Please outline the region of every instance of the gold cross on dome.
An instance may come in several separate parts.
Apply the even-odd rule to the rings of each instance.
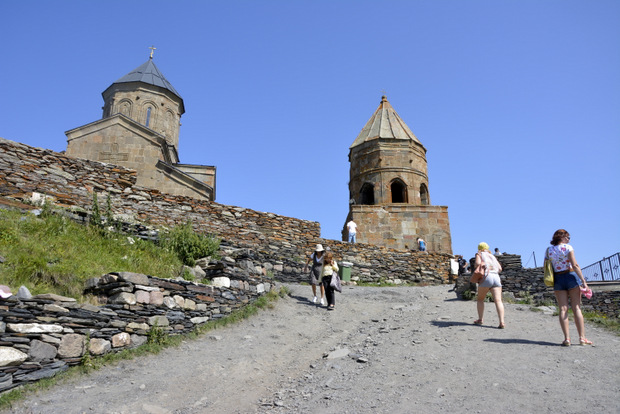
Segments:
[[[152,60],[154,51],[155,50],[157,49],[153,46],[149,47],[150,50],[151,48],[150,57]]]

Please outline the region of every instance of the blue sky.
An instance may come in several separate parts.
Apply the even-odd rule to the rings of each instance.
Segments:
[[[543,252],[556,228],[567,228],[582,267],[620,251],[619,177],[620,129],[620,7],[619,1],[474,0],[366,1],[158,1],[21,1],[0,2],[0,85],[0,137],[58,151],[66,149],[65,131],[101,119],[102,93],[113,82],[148,60],[150,45],[156,46],[154,62],[185,100],[179,146],[181,162],[217,166],[217,202],[321,222],[322,237],[338,239],[348,211],[349,147],[379,104],[383,93],[427,149],[431,204],[448,206],[454,253],[472,257],[480,240],[509,253],[521,254],[524,266],[541,265]]]

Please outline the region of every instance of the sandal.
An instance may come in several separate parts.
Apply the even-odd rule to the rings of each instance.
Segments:
[[[561,345],[567,347],[571,345],[571,343],[569,339],[565,340],[564,340]]]
[[[505,328],[505,324],[504,323],[500,323],[498,327],[498,329],[503,329]]]
[[[580,338],[580,345],[593,345],[593,342],[584,337]]]
[[[475,320],[473,323],[476,325],[481,325],[483,324],[483,320],[481,319],[477,319],[479,320]]]

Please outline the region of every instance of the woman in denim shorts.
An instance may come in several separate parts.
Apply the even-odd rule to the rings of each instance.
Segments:
[[[587,289],[587,284],[583,276],[580,268],[575,259],[574,249],[569,245],[570,237],[569,233],[565,229],[560,229],[555,232],[551,241],[551,245],[547,250],[545,254],[545,259],[550,260],[553,266],[554,272],[554,291],[557,303],[560,309],[559,318],[560,325],[564,335],[563,346],[570,346],[569,323],[568,315],[569,299],[578,333],[580,345],[592,345],[592,341],[588,340],[585,335],[585,328],[583,316],[581,310],[581,298],[580,285]]]
[[[478,246],[478,252],[475,259],[475,267],[483,263],[485,270],[485,278],[478,284],[477,305],[478,319],[473,323],[479,325],[483,325],[484,301],[488,292],[490,291],[497,311],[499,322],[498,329],[505,329],[504,312],[504,306],[502,300],[502,287],[500,277],[498,273],[502,271],[502,267],[496,258],[489,250],[489,245],[482,241]]]

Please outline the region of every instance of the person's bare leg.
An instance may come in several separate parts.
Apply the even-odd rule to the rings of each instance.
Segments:
[[[585,327],[584,320],[581,309],[581,292],[579,287],[576,287],[568,291],[570,302],[574,317],[575,323],[579,336],[580,340],[585,338]]]
[[[569,329],[568,312],[568,291],[564,290],[558,290],[554,292],[555,294],[559,309],[559,320],[561,328],[563,332],[565,341],[570,341]]]
[[[504,307],[502,299],[502,287],[495,287],[491,289],[491,293],[494,301],[498,316],[499,320],[499,326],[501,327],[505,326],[504,317]]]
[[[483,322],[484,306],[484,301],[486,297],[486,296],[490,289],[482,287],[478,287],[477,303],[478,321]]]

